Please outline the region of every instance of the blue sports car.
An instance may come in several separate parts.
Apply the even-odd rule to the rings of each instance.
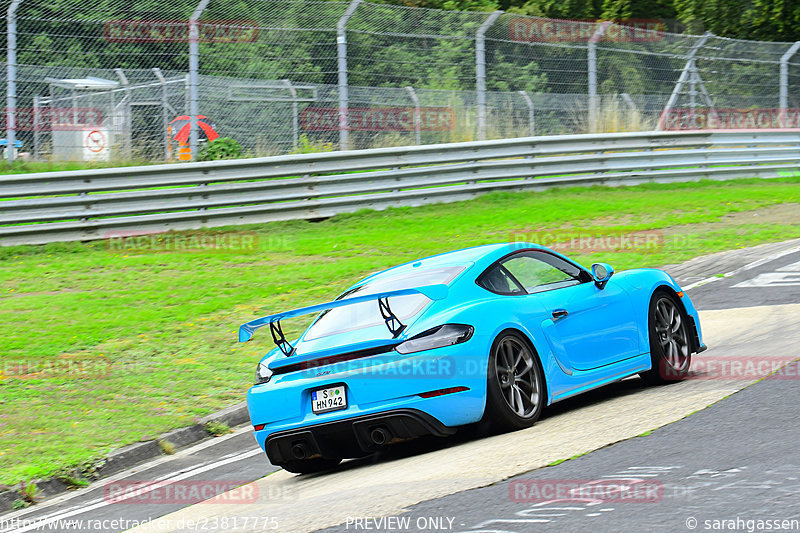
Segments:
[[[531,427],[547,405],[635,374],[654,384],[680,380],[688,373],[692,354],[705,350],[696,309],[672,277],[657,269],[631,269],[615,275],[611,265],[595,263],[590,270],[552,250],[535,244],[512,243],[480,246],[429,257],[374,274],[354,285],[334,301],[263,317],[240,326],[239,342],[249,341],[259,327],[268,326],[276,347],[257,364],[255,385],[248,391],[247,402],[257,441],[273,464],[299,474],[332,468],[344,458],[363,456],[395,443],[426,435],[448,436],[460,426],[480,422],[498,432]],[[284,338],[282,320],[310,314],[319,315],[296,341]]]

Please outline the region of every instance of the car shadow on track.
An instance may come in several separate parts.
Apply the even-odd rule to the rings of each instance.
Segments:
[[[340,472],[362,468],[375,464],[402,460],[407,458],[450,448],[491,435],[479,424],[473,424],[468,426],[461,427],[456,434],[445,438],[437,437],[423,437],[392,445],[381,451],[362,458],[354,459],[345,461],[329,472]],[[547,408],[543,412],[540,421],[555,416],[577,409],[587,407],[610,400],[634,394],[651,387],[647,385],[639,377],[632,377],[599,388],[559,402]],[[323,473],[300,475],[297,479],[309,479],[319,476],[326,476],[324,471]],[[671,385],[660,385],[665,388]]]

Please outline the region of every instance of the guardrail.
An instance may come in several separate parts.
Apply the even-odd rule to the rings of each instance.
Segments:
[[[149,233],[295,219],[315,219],[366,208],[376,209],[469,199],[486,192],[500,190],[521,191],[568,185],[626,185],[652,181],[662,182],[749,177],[775,177],[797,170],[800,159],[800,130],[738,132],[653,132],[532,137],[502,140],[295,155],[225,161],[0,176],[0,245],[99,239],[122,234]]]

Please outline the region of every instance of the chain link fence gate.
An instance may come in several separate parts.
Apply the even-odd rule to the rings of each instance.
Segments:
[[[169,3],[117,0],[94,3],[71,0],[2,0],[7,103],[3,121],[9,162],[17,151],[29,158],[71,160],[178,160],[196,156],[203,142],[218,135],[236,139],[250,155],[464,141],[533,135],[662,129],[798,127],[798,44],[735,40],[715,36],[668,33],[660,21],[560,21],[500,12],[458,12],[351,1],[293,0],[178,0]]]

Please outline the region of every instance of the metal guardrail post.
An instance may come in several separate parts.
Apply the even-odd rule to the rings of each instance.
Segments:
[[[22,0],[14,0],[10,5],[7,11],[7,95],[6,138],[7,142],[6,147],[6,157],[9,164],[13,164],[15,152],[16,115],[17,95],[16,87],[17,71],[17,17],[16,12]]]
[[[781,111],[785,111],[788,107],[788,63],[791,58],[800,48],[800,41],[794,43],[782,56],[780,60],[779,99],[779,107]]]
[[[349,101],[347,55],[347,46],[346,27],[347,23],[354,13],[362,0],[352,0],[345,12],[339,20],[337,24],[337,50],[339,103],[338,116],[340,144],[340,149],[345,150],[349,149],[349,121],[348,117]]]
[[[596,50],[597,42],[602,38],[611,22],[605,21],[599,25],[588,42],[587,49],[588,85],[589,107],[588,111],[589,127],[589,131],[593,133],[597,131],[598,127],[598,103],[597,80],[597,59]]]
[[[492,13],[482,24],[479,28],[476,34],[476,75],[477,109],[477,130],[478,140],[486,140],[486,69],[485,46],[485,34],[503,12],[499,10]]]
[[[534,107],[532,100],[528,94],[525,90],[520,90],[519,93],[523,98],[525,102],[528,109],[529,132],[531,136],[535,136]]]
[[[419,99],[413,87],[409,86],[405,87],[407,92],[408,92],[414,106],[414,114],[413,121],[415,136],[415,144],[420,146],[421,142],[421,111]]]
[[[199,104],[198,100],[199,82],[199,29],[198,20],[207,7],[209,0],[200,0],[191,17],[189,23],[189,89],[190,143],[189,141],[192,159],[196,159],[199,143],[199,131],[198,124]]]

